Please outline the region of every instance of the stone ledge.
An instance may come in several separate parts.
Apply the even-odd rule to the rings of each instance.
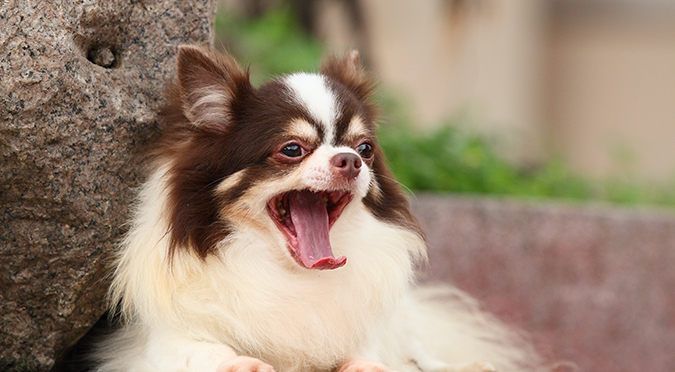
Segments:
[[[530,331],[538,350],[551,360],[567,360],[574,363],[583,371],[675,371],[675,279],[675,211],[615,208],[602,206],[580,206],[546,203],[536,204],[522,202],[421,194],[411,201],[414,212],[428,235],[430,266],[424,281],[450,281],[480,299],[485,308],[499,315],[504,320]]]

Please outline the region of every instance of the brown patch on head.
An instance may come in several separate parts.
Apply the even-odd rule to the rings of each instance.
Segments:
[[[375,85],[373,81],[361,65],[358,51],[352,50],[341,58],[333,57],[321,64],[320,73],[331,79],[339,82],[350,90],[360,101],[367,101],[371,98]]]

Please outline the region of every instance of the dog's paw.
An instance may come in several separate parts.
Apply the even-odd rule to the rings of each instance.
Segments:
[[[223,363],[218,367],[217,372],[275,372],[273,367],[270,365],[265,363],[258,359],[252,357],[242,356],[238,356]]]
[[[389,368],[383,364],[378,362],[366,360],[354,360],[346,363],[341,366],[338,370],[338,372],[390,372]]]
[[[488,363],[482,362],[475,362],[471,363],[465,364],[455,367],[454,371],[459,372],[497,372],[496,368],[492,365]]]

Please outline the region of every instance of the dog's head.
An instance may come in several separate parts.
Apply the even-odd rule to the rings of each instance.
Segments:
[[[218,248],[232,232],[244,227],[283,238],[286,251],[302,267],[316,269],[335,269],[345,264],[347,258],[333,256],[328,233],[347,205],[354,203],[383,223],[393,224],[420,233],[416,222],[409,212],[407,201],[386,167],[384,157],[376,141],[376,109],[370,99],[374,86],[360,65],[357,51],[349,53],[343,58],[333,58],[323,64],[319,74],[298,73],[278,78],[256,89],[250,84],[248,75],[231,57],[191,46],[182,46],[178,53],[177,82],[170,92],[170,102],[161,115],[165,126],[159,159],[170,167],[168,183],[168,214],[172,252],[181,249],[191,250],[203,258]]]

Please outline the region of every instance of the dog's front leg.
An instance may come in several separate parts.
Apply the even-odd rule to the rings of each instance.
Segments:
[[[345,363],[337,369],[337,372],[390,372],[390,369],[382,363],[370,360],[365,360],[357,359]]]
[[[157,369],[166,372],[178,371],[193,372],[274,372],[274,368],[260,360],[252,357],[237,355],[233,349],[226,344],[196,340],[173,335],[162,332],[162,334],[150,335],[146,354],[147,362]]]
[[[242,356],[237,356],[224,362],[219,365],[216,371],[219,372],[274,372],[274,368],[258,359],[252,357]]]
[[[481,362],[475,362],[469,363],[459,365],[451,366],[445,371],[449,372],[497,372],[494,366],[489,363]]]

